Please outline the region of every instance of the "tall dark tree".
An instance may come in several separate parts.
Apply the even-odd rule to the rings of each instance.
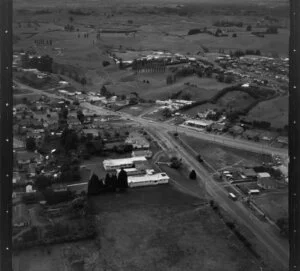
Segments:
[[[37,189],[37,190],[42,191],[44,190],[52,184],[52,179],[49,177],[43,175],[39,175],[39,177],[38,175],[35,181],[35,185]]]
[[[88,195],[97,195],[103,191],[104,187],[102,180],[99,180],[98,176],[94,174],[93,174],[90,180],[89,179],[88,190]]]
[[[78,110],[77,112],[77,116],[78,120],[82,123],[84,122],[85,117],[82,111],[83,110]]]
[[[83,85],[81,86],[85,86],[87,83],[87,81],[85,77],[83,77],[80,81],[80,83]]]
[[[196,174],[195,170],[192,170],[190,173],[189,178],[193,180],[197,179],[196,178]]]
[[[122,191],[126,190],[128,187],[128,177],[126,171],[122,168],[118,175],[118,189],[119,187],[121,191]]]
[[[34,138],[32,137],[30,137],[26,139],[26,149],[29,151],[35,151],[36,147],[36,142]]]

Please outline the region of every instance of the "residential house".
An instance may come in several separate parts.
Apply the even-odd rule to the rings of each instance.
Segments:
[[[288,137],[284,136],[281,136],[277,137],[276,141],[279,143],[286,145],[288,145],[289,139],[288,141]]]
[[[103,163],[104,169],[108,171],[109,170],[114,170],[122,168],[129,168],[134,167],[135,163],[139,161],[146,161],[148,160],[144,157],[143,156],[139,157],[132,157],[128,158],[114,159],[104,160]]]
[[[128,186],[131,187],[132,187],[151,186],[161,184],[166,184],[168,183],[170,178],[168,176],[166,173],[156,173],[154,174],[149,174],[142,176],[128,176]]]
[[[247,168],[243,170],[242,173],[246,178],[248,180],[257,181],[257,173],[251,168]]]
[[[140,133],[136,132],[131,132],[128,136],[126,140],[125,139],[125,143],[130,144],[133,146],[133,149],[149,149],[150,145],[149,141],[143,136]]]
[[[153,154],[152,151],[148,150],[135,150],[133,151],[132,152],[132,157],[144,156],[144,157],[148,158],[148,159],[152,157]]]
[[[213,122],[214,121],[206,120],[188,120],[183,124],[190,126],[202,129],[209,127]]]
[[[211,125],[212,131],[220,132],[224,132],[226,128],[226,124],[224,123],[214,123]]]
[[[257,185],[262,188],[265,189],[274,189],[278,186],[277,185],[274,179],[272,179],[269,173],[265,172],[261,173],[258,173],[257,176]]]
[[[247,138],[245,139],[254,140],[259,139],[259,133],[253,130],[247,130],[243,133],[243,137]]]

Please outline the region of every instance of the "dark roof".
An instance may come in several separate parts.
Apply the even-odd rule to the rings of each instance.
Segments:
[[[257,173],[252,169],[245,169],[244,168],[243,173],[246,177],[253,177],[257,176]]]

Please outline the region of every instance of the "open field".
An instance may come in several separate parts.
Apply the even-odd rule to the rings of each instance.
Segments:
[[[97,260],[100,266],[108,266],[112,270],[150,270],[205,270],[240,270],[247,266],[247,270],[255,270],[255,264],[251,263],[251,256],[235,241],[233,236],[228,236],[229,232],[216,215],[207,207],[194,208],[193,204],[198,203],[196,199],[178,192],[171,187],[167,185],[158,187],[142,188],[130,191],[126,194],[122,194],[115,196],[106,196],[92,198],[98,216],[101,248],[101,255]],[[226,236],[230,237],[227,241]],[[216,245],[211,246],[212,242]]]
[[[254,153],[241,150],[234,149],[216,144],[204,141],[198,139],[193,137],[189,137],[185,135],[180,135],[180,138],[191,147],[194,151],[199,153],[203,158],[206,161],[216,170],[234,165],[238,163],[238,165],[252,166],[253,165],[259,165],[263,162],[266,162],[270,159],[264,155]]]
[[[67,270],[124,270],[128,271],[139,270],[151,271],[178,270],[218,270],[222,271],[227,270],[238,271],[242,270],[253,271],[259,268],[252,256],[229,230],[215,213],[207,206],[201,206],[199,200],[181,193],[168,185],[165,186],[133,189],[124,194],[111,194],[94,197],[90,199],[94,207],[97,218],[99,237],[94,241],[73,243],[48,247],[50,253],[43,249],[29,249],[20,253],[14,257],[15,270],[30,271],[40,271],[61,270],[68,268]]]
[[[251,110],[247,116],[250,120],[255,120],[266,121],[270,122],[272,127],[278,128],[282,128],[286,125],[288,124],[288,96],[283,96],[285,97],[280,97],[267,101],[259,103],[258,105]]]
[[[139,105],[134,105],[126,107],[125,108],[120,110],[119,112],[123,112],[129,114],[133,116],[138,116],[142,114],[147,112],[148,111],[153,109],[154,111],[155,107],[152,105],[154,104],[137,104]]]
[[[231,109],[237,110],[241,110],[245,108],[251,104],[256,100],[246,93],[238,91],[233,91],[231,92],[230,92],[220,98],[217,103],[218,105],[226,110]]]
[[[258,207],[262,209],[271,219],[275,221],[280,218],[289,216],[288,215],[288,195],[287,191],[283,191],[281,192],[267,193],[260,196],[254,198],[254,200]]]

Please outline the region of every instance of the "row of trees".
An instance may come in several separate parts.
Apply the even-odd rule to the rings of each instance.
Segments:
[[[49,40],[40,39],[38,40],[34,40],[34,43],[37,45],[48,45],[52,46],[52,40],[51,39]]]
[[[107,174],[104,181],[97,176],[98,175],[93,174],[89,182],[88,187],[88,195],[97,195],[101,193],[108,192],[125,191],[128,187],[128,179],[126,171],[122,168],[118,175],[114,174]]]
[[[217,21],[213,23],[213,26],[218,27],[242,27],[244,26],[243,22],[237,22],[225,20],[219,20],[221,21]]]
[[[161,62],[158,62],[154,60],[134,60],[132,64],[132,69],[136,71],[137,72],[143,71],[150,72],[164,72],[166,71],[166,67],[165,63]]]
[[[256,55],[260,56],[261,55],[261,51],[259,50],[247,49],[244,51],[242,50],[230,51],[230,53],[229,53],[231,57],[239,57],[247,55]]]
[[[230,84],[234,81],[234,79],[233,75],[225,75],[222,73],[221,73],[217,75],[216,78],[219,82],[224,82]]]

